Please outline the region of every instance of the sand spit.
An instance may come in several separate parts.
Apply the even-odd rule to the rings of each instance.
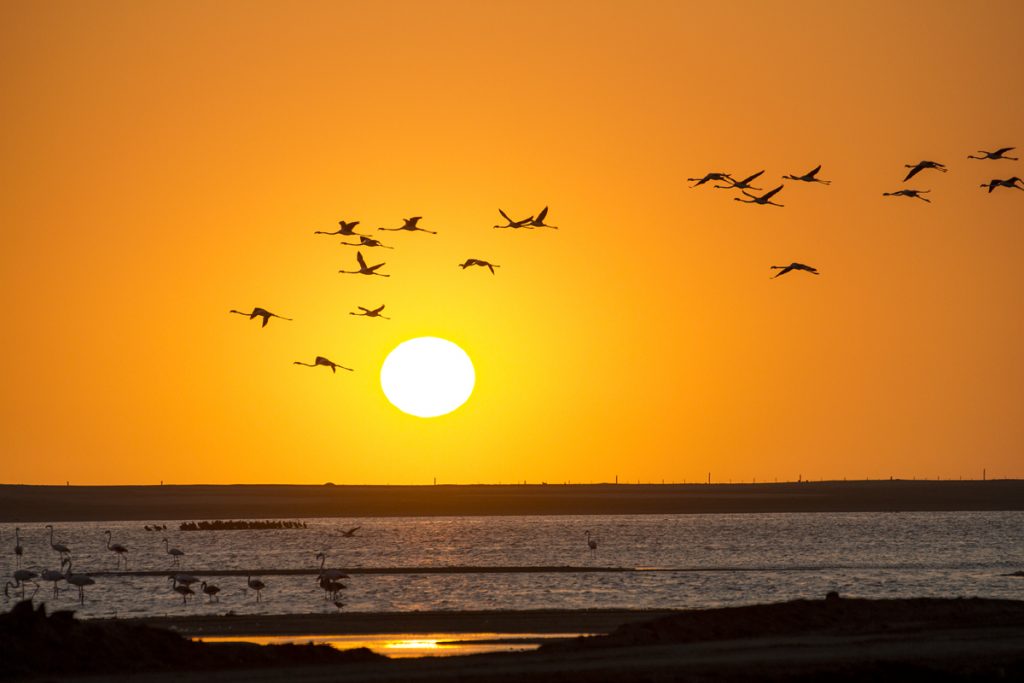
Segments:
[[[972,599],[858,600],[830,599],[677,613],[641,623],[625,624],[607,636],[550,644],[534,652],[413,660],[384,660],[363,652],[325,664],[315,659],[327,655],[312,648],[292,647],[300,655],[256,661],[250,647],[191,644],[173,634],[137,625],[97,624],[89,635],[67,615],[41,616],[25,605],[14,619],[0,623],[0,662],[17,662],[18,672],[44,673],[49,652],[66,652],[56,673],[67,674],[86,661],[91,667],[79,671],[107,674],[87,680],[123,680],[122,674],[154,667],[154,673],[137,673],[128,679],[137,683],[179,683],[185,670],[189,681],[256,683],[287,681],[296,683],[418,681],[521,683],[527,676],[533,681],[586,682],[695,681],[710,683],[741,681],[995,681],[1024,680],[1024,602]],[[10,635],[17,619],[34,624],[29,639]],[[75,680],[75,676],[50,676],[46,680]],[[12,650],[12,638],[22,649]]]
[[[561,485],[371,486],[210,485],[166,486],[32,486],[0,485],[0,522],[38,522],[122,520],[198,520],[214,518],[268,519],[281,518],[464,515],[739,513],[760,512],[876,512],[992,510],[1024,510],[1024,480],[963,481],[894,481],[844,481],[771,484]]]

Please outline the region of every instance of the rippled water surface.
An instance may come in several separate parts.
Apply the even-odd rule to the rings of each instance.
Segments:
[[[346,579],[342,611],[375,611],[582,608],[687,608],[745,604],[820,596],[833,589],[851,597],[968,596],[1024,598],[1024,578],[1005,575],[1024,568],[1024,512],[957,512],[953,513],[896,513],[590,516],[306,519],[307,528],[259,531],[178,531],[178,521],[166,520],[168,532],[144,531],[143,522],[57,523],[54,540],[71,548],[75,572],[91,574],[96,583],[86,588],[86,605],[78,606],[74,589],[52,599],[52,584],[42,583],[35,600],[45,599],[54,607],[75,607],[82,616],[338,612],[316,584],[316,552],[327,552],[328,566],[364,570]],[[37,571],[59,568],[58,553],[52,549],[43,524],[21,525],[22,567]],[[207,604],[200,594],[186,605],[165,578],[173,571],[189,572],[220,586],[220,603]],[[14,525],[0,525],[0,574],[9,578],[14,570]],[[245,570],[268,585],[259,604],[243,576],[204,576],[204,571]],[[112,530],[113,542],[129,547],[129,571],[116,571],[116,555],[106,549],[105,530]],[[175,569],[161,539],[185,552],[180,569]],[[597,551],[589,551],[584,534],[589,529],[598,541]],[[265,574],[284,569],[309,570],[303,575]],[[454,573],[429,573],[423,569],[463,567]],[[353,538],[343,537],[342,529],[362,526]],[[377,573],[373,569],[407,569],[401,573]],[[8,610],[15,600],[3,599],[0,610]],[[490,571],[486,568],[519,568],[509,572]]]

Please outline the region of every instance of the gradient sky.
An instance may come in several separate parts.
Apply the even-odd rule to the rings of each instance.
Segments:
[[[881,477],[1022,477],[1024,436],[1024,192],[978,188],[983,181],[1024,174],[1024,162],[966,160],[976,150],[1024,144],[1023,2],[545,2],[4,2],[0,7],[0,220],[5,241],[0,257],[0,425],[4,455],[0,481],[11,483],[430,483],[608,481],[778,480]],[[384,399],[377,374],[386,353],[405,338],[443,336],[463,346],[477,366],[477,391],[460,411],[431,421],[401,414]],[[365,252],[387,261],[391,279],[337,275],[354,264],[354,250],[312,233],[344,218],[374,229],[415,214],[440,235],[376,233],[397,250]],[[716,169],[744,175],[766,168],[762,188],[821,163],[830,187],[789,182],[777,198],[786,208],[740,205],[726,190],[688,188],[686,179]],[[522,217],[547,205],[558,231],[496,231],[497,207]],[[226,311],[255,305],[294,318],[265,328]],[[357,369],[337,375],[292,365],[317,354]],[[771,281],[769,265],[793,261],[817,265],[821,277],[796,272]],[[905,163],[945,161],[950,172],[927,171],[904,185]],[[881,194],[903,187],[931,189],[932,204]],[[352,318],[347,311],[383,303],[392,321]],[[502,265],[497,275],[455,266],[468,256]]]

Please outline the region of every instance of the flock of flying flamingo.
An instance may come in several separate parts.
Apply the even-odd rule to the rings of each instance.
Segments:
[[[355,232],[360,221],[338,220],[338,230],[331,231],[315,230],[314,235],[340,236],[348,238],[358,238],[358,242],[341,241],[341,245],[365,248],[378,248],[395,249],[368,235]],[[546,205],[539,213],[520,220],[513,220],[501,208],[497,209],[506,223],[493,225],[494,229],[527,229],[542,228],[557,229],[559,227],[545,223],[549,209]],[[385,262],[369,265],[360,250],[356,252],[357,270],[339,270],[337,273],[385,277],[390,277],[389,273],[377,272],[386,264]],[[266,327],[271,317],[291,322],[293,319],[279,315],[261,307],[255,307],[249,312],[233,309],[228,313],[246,316],[251,320],[261,318],[261,327]],[[403,225],[396,227],[378,227],[379,231],[423,232],[436,236],[437,232],[420,226],[422,215],[403,219]],[[311,363],[303,361],[293,361],[293,364],[313,368],[320,366],[327,367],[335,374],[339,368],[350,372],[354,370],[333,361],[326,357],[317,355]],[[500,265],[480,258],[468,258],[457,266],[464,270],[471,267],[487,268],[493,276]],[[390,317],[382,315],[385,305],[381,305],[373,309],[358,305],[359,312],[348,312],[354,316],[390,320]]]
[[[768,205],[779,207],[785,206],[771,200],[784,188],[784,183],[758,196],[747,190],[763,191],[752,185],[766,170],[762,170],[738,181],[728,172],[710,172],[699,178],[688,178],[692,188],[701,186],[709,182],[722,183],[712,185],[717,189],[741,190],[744,197],[734,197],[735,201],[751,204]],[[907,182],[925,170],[934,170],[944,173],[949,169],[942,163],[926,160],[904,166],[909,169],[902,182]],[[980,156],[968,155],[967,159],[988,160],[1007,160],[1018,161],[1018,157],[1007,156],[1015,147],[1003,147],[993,151],[977,150]],[[1016,176],[1004,179],[994,179],[980,185],[990,193],[998,187],[1024,190],[1024,180]],[[817,178],[821,168],[821,164],[801,175],[789,174],[783,175],[782,179],[811,183],[830,185],[831,181]],[[793,271],[803,271],[816,275],[820,274],[816,268],[797,262],[793,262],[786,266],[773,265],[769,268],[781,271],[772,277],[779,277]],[[930,190],[904,188],[893,192],[882,192],[883,196],[898,196],[918,199],[930,203],[930,199],[924,197]]]

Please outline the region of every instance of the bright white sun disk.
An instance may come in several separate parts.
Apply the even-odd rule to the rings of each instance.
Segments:
[[[399,344],[386,358],[381,369],[381,386],[388,400],[401,411],[419,417],[435,417],[449,413],[461,406],[471,396],[475,383],[475,371],[469,356],[457,345],[447,340],[435,337],[419,337]]]

